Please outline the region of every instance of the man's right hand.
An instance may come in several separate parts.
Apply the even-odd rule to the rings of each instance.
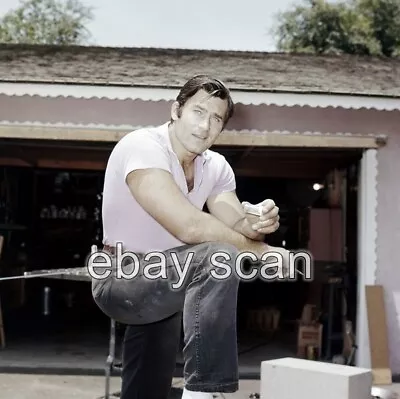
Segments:
[[[256,255],[263,265],[269,263],[280,266],[279,274],[281,274],[286,278],[289,274],[290,256],[289,258],[290,252],[286,249],[281,247],[277,247],[271,246],[263,242],[254,242],[252,252]]]

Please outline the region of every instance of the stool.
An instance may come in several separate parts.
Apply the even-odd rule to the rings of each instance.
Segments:
[[[3,318],[2,314],[1,299],[0,301],[0,340],[1,348],[4,349],[5,347],[5,334],[4,329]]]
[[[105,371],[105,394],[104,399],[110,399],[113,397],[119,397],[119,393],[110,394],[110,379],[113,371],[117,371],[121,372],[123,365],[115,363],[115,358],[116,336],[116,322],[114,319],[110,319],[110,327],[109,348],[109,352],[106,360]],[[91,246],[91,254],[98,252],[98,248],[95,244]]]
[[[113,372],[113,371],[117,371],[121,372],[122,368],[122,364],[115,363],[115,358],[116,336],[116,323],[114,319],[111,319],[110,326],[109,352],[106,360],[105,373],[105,399],[110,399],[113,397],[118,397],[113,394],[112,393],[110,397],[110,378]]]
[[[5,347],[5,335],[3,319],[1,301],[1,297],[0,300],[0,340],[1,348],[4,349]],[[0,259],[1,257],[3,246],[4,240],[4,236],[0,235]]]

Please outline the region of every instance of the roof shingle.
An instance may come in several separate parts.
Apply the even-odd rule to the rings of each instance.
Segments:
[[[119,48],[75,46],[69,47],[34,45],[10,45],[0,44],[0,81],[17,82],[47,82],[104,85],[118,85],[177,88],[193,75],[201,73],[207,73],[222,79],[231,89],[284,92],[317,93],[400,97],[400,58],[389,59],[380,57],[373,57],[299,54],[227,51],[146,48]]]

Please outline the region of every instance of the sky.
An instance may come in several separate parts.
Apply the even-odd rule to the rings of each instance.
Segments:
[[[235,0],[203,0],[199,1],[177,0],[82,0],[82,4],[94,6],[94,21],[87,26],[92,34],[91,44],[103,46],[154,47],[229,50],[276,51],[275,40],[269,32],[274,23],[276,12],[288,9],[294,0]],[[19,0],[0,0],[0,17],[9,10],[18,6]]]

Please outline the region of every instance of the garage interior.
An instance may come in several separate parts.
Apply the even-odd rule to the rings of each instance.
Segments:
[[[352,325],[355,332],[357,285],[357,201],[358,165],[363,150],[334,148],[272,147],[221,144],[214,149],[225,155],[237,174],[237,193],[240,200],[255,203],[271,197],[280,208],[281,225],[278,231],[266,239],[269,244],[294,249],[309,249],[315,255],[313,281],[279,282],[254,281],[240,283],[238,302],[238,338],[241,376],[258,376],[260,361],[281,356],[299,356],[299,328],[303,324],[318,332],[317,343],[309,345],[318,352],[312,354],[328,361],[350,349],[344,326]],[[5,236],[0,262],[0,276],[19,275],[26,271],[81,267],[92,244],[101,245],[101,196],[104,171],[113,143],[64,141],[2,139],[0,146],[0,235]],[[88,283],[53,279],[35,278],[0,282],[0,295],[6,344],[2,351],[0,369],[27,369],[33,363],[41,369],[61,368],[102,373],[108,351],[109,321],[94,304]],[[118,326],[119,337],[123,334],[123,326]],[[180,353],[177,360],[178,367],[182,361]]]

